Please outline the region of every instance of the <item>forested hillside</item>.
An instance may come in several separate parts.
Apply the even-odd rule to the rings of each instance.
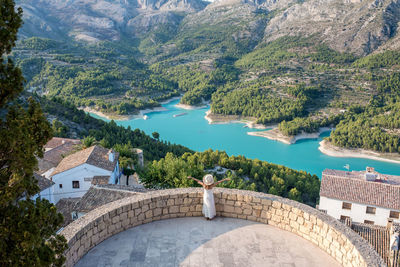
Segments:
[[[224,187],[250,190],[268,193],[285,197],[314,206],[318,203],[319,195],[320,179],[315,175],[311,175],[305,172],[293,170],[283,166],[255,160],[247,159],[242,156],[228,156],[225,152],[208,150],[200,153],[186,153],[180,157],[175,156],[170,153],[163,159],[159,161],[154,161],[145,168],[141,173],[141,179],[148,187],[155,188],[168,188],[198,186],[193,180],[187,179],[187,176],[192,176],[200,179],[207,173],[214,173],[217,179],[222,179],[228,177],[232,179],[227,183],[223,184]]]
[[[147,135],[142,131],[138,129],[125,128],[117,125],[114,121],[106,122],[92,117],[83,111],[78,109],[70,102],[57,98],[40,97],[36,96],[52,125],[54,135],[61,137],[72,137],[77,138],[92,137],[104,147],[111,148],[117,145],[128,145],[132,148],[140,148],[144,150],[144,156],[146,160],[158,160],[164,157],[167,153],[171,152],[175,155],[179,156],[187,152],[191,152],[191,150],[183,146],[162,141],[157,140]]]
[[[400,5],[393,0],[356,2],[318,1],[219,1],[208,3],[196,0],[188,1],[165,2],[108,1],[73,1],[68,5],[52,0],[41,0],[36,3],[29,1],[20,1],[25,11],[26,22],[21,34],[21,40],[11,55],[22,69],[26,79],[26,90],[51,97],[57,96],[80,107],[87,107],[112,115],[135,114],[141,109],[159,106],[160,102],[174,96],[183,95],[181,103],[198,106],[205,101],[211,101],[211,111],[216,114],[249,116],[261,124],[279,124],[279,131],[285,135],[294,135],[304,132],[315,132],[322,126],[336,127],[330,139],[333,144],[341,147],[360,148],[385,152],[399,152],[400,134],[396,120],[399,116],[396,79],[399,73],[400,48],[396,43],[399,37],[396,31],[400,16]],[[41,16],[38,10],[47,11],[47,15]]]

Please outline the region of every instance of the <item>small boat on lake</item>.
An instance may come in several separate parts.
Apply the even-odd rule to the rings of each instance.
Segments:
[[[173,117],[177,117],[182,116],[188,114],[186,112],[182,113],[173,115]]]
[[[147,114],[146,116],[145,114],[143,117],[144,120],[147,120],[148,118]]]

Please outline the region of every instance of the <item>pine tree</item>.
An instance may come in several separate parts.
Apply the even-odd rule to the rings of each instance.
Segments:
[[[23,89],[23,78],[21,72],[7,56],[15,45],[18,30],[22,23],[22,8],[15,9],[14,0],[0,0],[0,54],[1,58],[0,65],[0,266],[61,266],[65,260],[62,254],[66,247],[65,237],[55,234],[62,221],[62,215],[58,214],[55,207],[46,200],[36,199],[31,199],[39,190],[36,179],[33,178],[33,173],[37,165],[37,157],[43,157],[43,146],[51,137],[51,128],[43,114],[39,104],[31,98],[27,99],[20,95]]]

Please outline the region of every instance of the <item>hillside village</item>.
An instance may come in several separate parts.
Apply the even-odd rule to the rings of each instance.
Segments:
[[[53,137],[44,147],[44,157],[38,159],[38,170],[35,174],[35,179],[37,179],[40,191],[33,199],[39,197],[47,200],[57,206],[60,212],[64,214],[65,222],[70,222],[73,218],[76,219],[89,210],[99,206],[99,204],[93,206],[85,209],[80,208],[74,209],[72,204],[77,204],[81,199],[86,206],[88,202],[87,197],[88,191],[93,190],[100,193],[96,194],[89,192],[92,198],[100,198],[103,204],[119,199],[118,194],[122,179],[129,195],[133,191],[145,191],[142,186],[138,184],[136,180],[137,175],[129,178],[131,185],[126,182],[127,177],[123,174],[119,162],[119,153],[111,149],[107,149],[99,145],[95,145],[85,148],[81,140],[65,138]],[[112,192],[114,189],[117,195],[113,195],[107,199],[101,195],[104,190]],[[143,165],[143,151],[139,149],[133,150],[138,153],[139,163]],[[95,187],[109,185],[110,187]],[[82,202],[78,205],[82,207]]]

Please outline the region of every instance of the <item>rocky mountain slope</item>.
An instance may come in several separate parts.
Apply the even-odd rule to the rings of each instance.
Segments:
[[[53,0],[26,0],[17,2],[23,7],[25,24],[21,32],[24,37],[37,36],[57,39],[66,38],[89,42],[95,42],[103,40],[117,40],[134,37],[145,38],[147,33],[155,31],[159,27],[163,27],[160,31],[165,31],[165,26],[169,25],[168,40],[178,38],[183,35],[187,38],[198,28],[203,26],[214,27],[217,34],[221,26],[231,30],[230,36],[236,42],[245,39],[249,41],[250,47],[254,46],[261,40],[269,42],[283,36],[314,36],[335,50],[350,52],[359,55],[365,55],[371,53],[387,42],[392,43],[384,47],[397,48],[397,42],[391,42],[391,38],[397,40],[397,29],[400,18],[400,0],[311,0],[305,1],[283,0],[218,0],[210,4],[200,0],[121,0],[117,1],[97,0],[71,0],[67,1]]]
[[[123,35],[137,35],[146,31],[158,25],[167,24],[178,24],[180,19],[179,13],[185,14],[202,10],[207,4],[199,0],[132,0],[121,0],[117,1],[97,0],[71,0],[67,1],[59,0],[28,0],[26,1],[16,1],[24,10],[24,18],[25,24],[21,31],[21,35],[26,37],[33,36],[45,37],[50,38],[71,37],[75,39],[90,42],[94,42],[102,40],[120,40]]]

